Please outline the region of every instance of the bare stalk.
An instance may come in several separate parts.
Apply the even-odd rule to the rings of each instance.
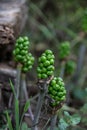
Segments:
[[[57,118],[57,114],[54,114],[51,118],[51,123],[50,130],[54,130],[56,125]]]
[[[20,116],[23,111],[24,103],[23,104],[24,98],[25,97],[26,102],[28,99],[28,95],[26,87],[26,79],[25,81],[26,76],[23,72],[21,76],[21,80],[20,93]],[[34,118],[33,114],[31,110],[31,107],[29,105],[28,111],[30,115],[31,120],[35,119]]]
[[[20,82],[21,72],[21,65],[18,65],[17,67],[16,80],[15,85],[15,89],[17,100],[19,97],[20,86]]]
[[[31,130],[36,130],[37,128],[37,124],[39,123],[39,119],[41,111],[41,108],[44,101],[44,98],[47,92],[47,83],[45,81],[43,84],[39,84],[42,86],[39,86],[43,89],[41,90],[40,91],[38,102],[36,108],[35,114],[33,122],[33,128],[32,126]]]

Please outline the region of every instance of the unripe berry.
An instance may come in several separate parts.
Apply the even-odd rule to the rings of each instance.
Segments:
[[[60,102],[64,101],[66,96],[66,92],[63,80],[59,77],[60,78],[54,77],[51,81],[48,88],[48,93],[50,97],[55,101],[51,102],[50,101],[50,105],[53,107],[57,106]],[[55,104],[55,105],[54,106],[54,104]]]

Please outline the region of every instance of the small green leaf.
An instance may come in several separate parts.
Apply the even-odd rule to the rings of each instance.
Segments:
[[[10,85],[15,98],[16,100],[16,95],[15,90],[13,84],[11,80],[8,81],[10,81]]]
[[[8,125],[9,130],[13,130],[13,129],[10,117],[8,114],[7,110],[6,113],[6,114]]]
[[[59,122],[58,126],[59,130],[66,130],[66,129],[69,125],[62,117],[59,121]]]
[[[19,102],[16,98],[15,100],[15,116],[16,126],[16,130],[20,129],[19,128]]]
[[[23,121],[21,128],[21,130],[30,130],[32,129],[28,128],[27,124],[24,122]]]
[[[64,111],[64,116],[69,117],[71,117],[69,113],[66,111]]]
[[[30,103],[30,101],[28,100],[25,105],[24,108],[24,113],[28,110]]]
[[[74,126],[80,123],[81,119],[81,117],[79,115],[75,114],[72,116],[71,117],[71,125]]]

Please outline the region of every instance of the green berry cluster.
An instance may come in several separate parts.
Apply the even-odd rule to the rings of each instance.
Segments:
[[[46,50],[41,56],[39,59],[39,64],[37,68],[38,78],[40,79],[44,79],[48,78],[48,77],[53,75],[54,71],[54,56],[52,51],[50,50]]]
[[[87,32],[87,9],[85,9],[84,13],[83,11],[82,23],[82,30],[85,32]]]
[[[50,103],[52,107],[53,107],[57,106],[60,102],[65,100],[66,96],[66,90],[65,89],[63,80],[59,77],[54,77],[51,81],[48,88],[48,93],[51,98],[52,98],[53,102]]]
[[[66,59],[67,55],[68,57],[70,53],[70,43],[68,41],[64,41],[66,42],[61,43],[59,47],[59,59],[64,60],[62,59]]]
[[[72,72],[74,72],[76,67],[76,63],[72,60],[70,60],[66,62],[65,67],[65,74],[70,75],[74,73]]]
[[[34,62],[34,58],[31,53],[28,52],[30,42],[29,41],[28,37],[26,36],[24,37],[19,37],[16,41],[15,48],[13,52],[14,57],[16,61],[17,62],[22,64],[22,71],[25,72],[26,72],[31,69]]]
[[[29,54],[28,53],[29,43],[30,45],[28,38],[29,37],[19,37],[16,41],[15,48],[13,52],[16,62],[17,61],[21,63],[25,62],[24,61],[25,55]]]

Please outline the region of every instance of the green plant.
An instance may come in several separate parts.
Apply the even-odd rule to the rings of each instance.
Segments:
[[[36,130],[37,128],[38,127],[34,124],[38,124],[38,122],[40,115],[42,106],[45,99],[45,97],[48,91],[48,85],[50,81],[52,76],[53,76],[54,70],[54,56],[52,51],[50,50],[46,50],[41,56],[39,59],[39,66],[37,68],[38,77],[39,79],[38,84],[40,91],[38,101],[35,112],[35,117],[34,118],[32,130]]]
[[[21,64],[22,65],[21,68],[24,73],[28,72],[32,67],[32,66],[34,62],[34,58],[31,53],[28,53],[29,45],[30,43],[28,37],[19,37],[16,41],[15,48],[13,52],[14,57],[16,62]]]
[[[67,128],[70,128],[72,126],[73,127],[80,123],[81,119],[81,117],[77,114],[71,115],[66,111],[64,111],[64,114],[63,118],[59,119],[58,128],[58,130],[67,130]]]
[[[48,78],[48,77],[53,75],[54,71],[54,56],[52,51],[50,50],[46,50],[41,56],[39,59],[39,64],[37,68],[38,78],[40,79],[44,79]]]
[[[59,47],[59,59],[62,60],[66,59],[69,55],[70,53],[70,43],[67,41],[65,41],[61,43]]]
[[[48,93],[52,99],[53,101],[53,102],[49,104],[53,107],[54,107],[58,106],[60,102],[64,101],[66,98],[66,91],[64,86],[64,82],[63,82],[62,78],[58,77],[59,78],[55,77],[51,80],[51,81],[48,88]]]
[[[28,109],[30,105],[29,99],[26,103],[25,103],[22,115],[21,114],[21,118],[20,120],[19,107],[19,100],[17,98],[15,90],[13,85],[10,79],[10,84],[12,91],[14,95],[14,104],[15,110],[14,110],[15,124],[16,122],[15,129],[12,125],[11,118],[10,117],[7,110],[5,113],[7,118],[7,122],[9,130],[22,130],[20,129],[24,130],[26,129],[23,129],[24,127],[22,123],[23,119],[23,117],[25,113]]]

